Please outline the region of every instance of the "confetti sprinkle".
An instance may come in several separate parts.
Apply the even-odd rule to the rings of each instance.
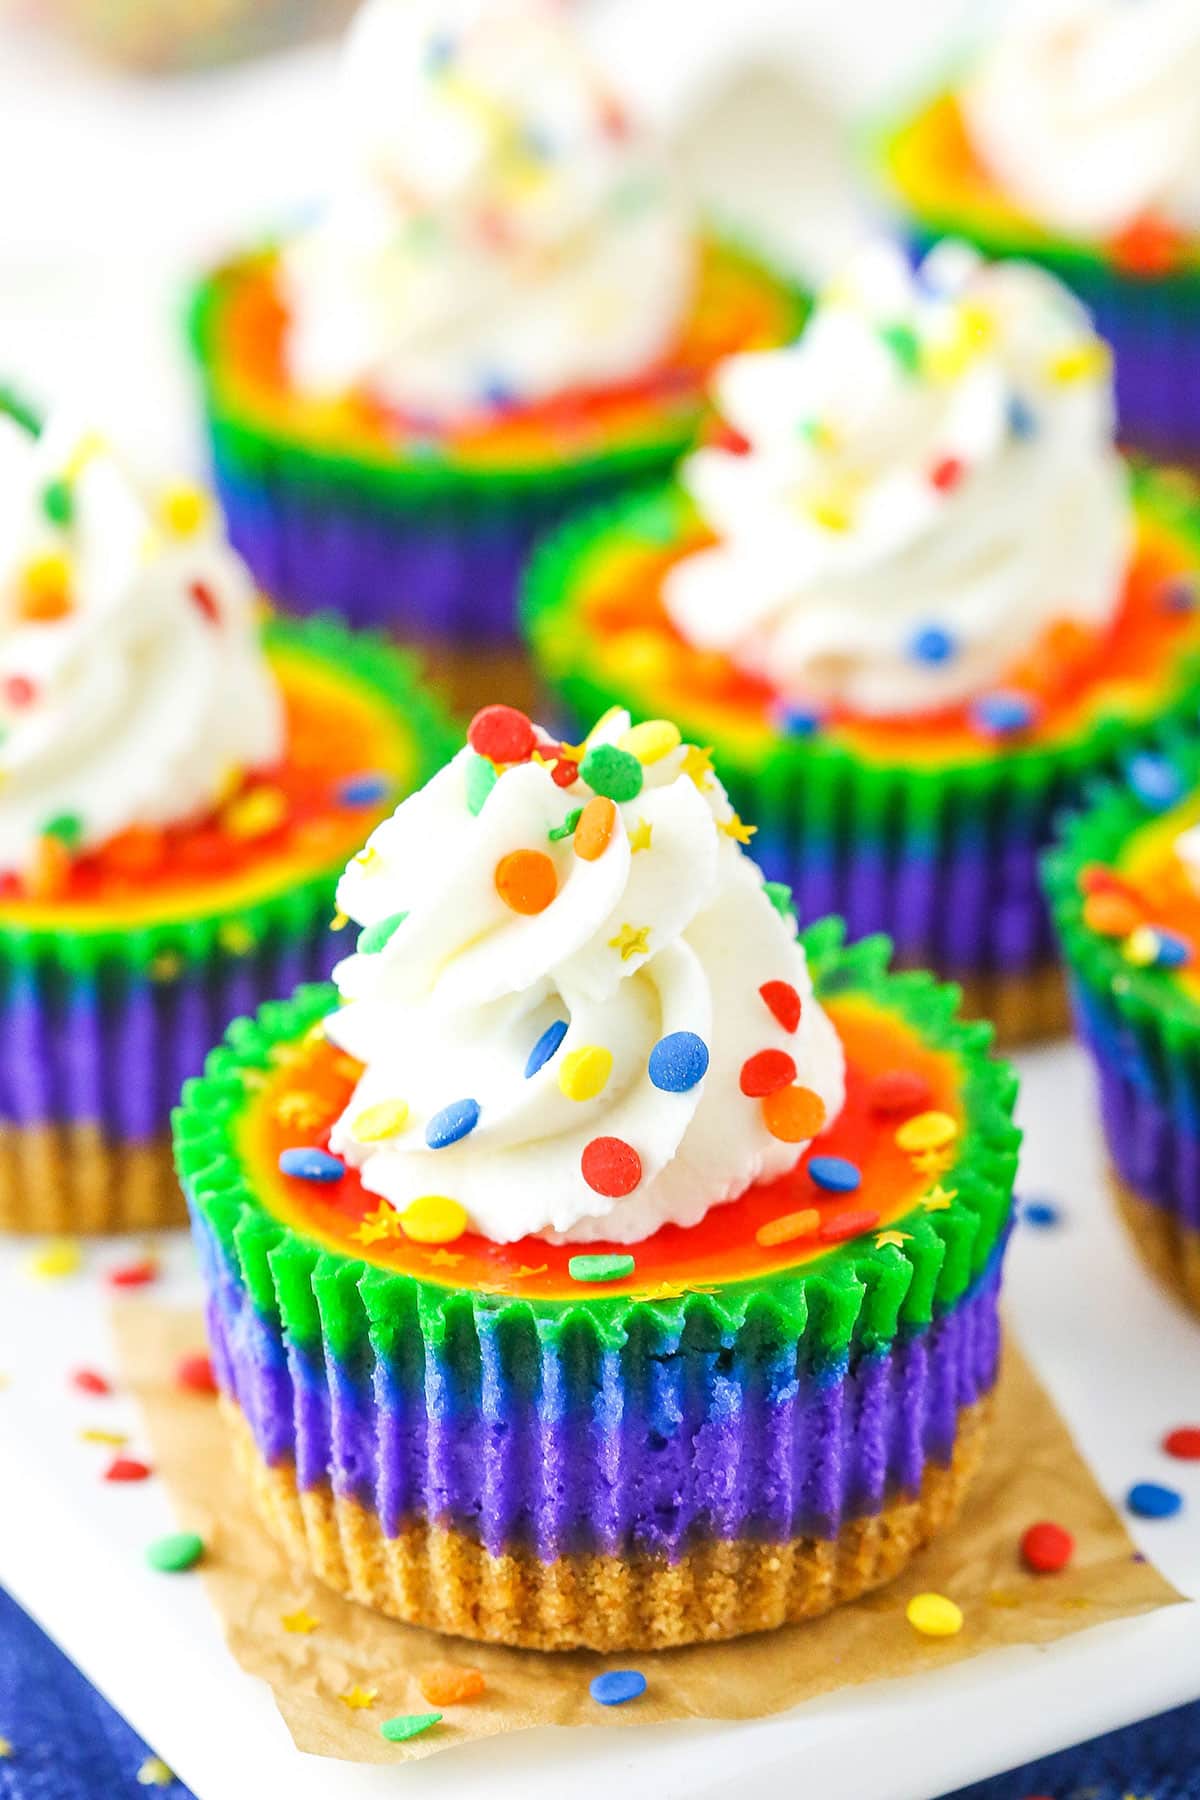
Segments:
[[[186,482],[171,483],[163,492],[160,501],[160,517],[169,530],[178,536],[190,536],[196,533],[211,515],[211,503],[206,493],[194,484]]]
[[[542,851],[523,849],[508,853],[496,864],[494,875],[495,888],[501,899],[513,912],[525,916],[539,915],[550,906],[558,893],[558,877],[554,862]]]
[[[320,1621],[302,1606],[294,1612],[281,1615],[281,1622],[285,1631],[291,1634],[308,1635],[318,1628]]]
[[[194,1568],[204,1555],[205,1547],[202,1537],[192,1532],[181,1532],[164,1536],[151,1542],[145,1550],[145,1559],[149,1567],[157,1572],[172,1573],[186,1572]]]
[[[571,1257],[568,1262],[568,1271],[572,1279],[584,1283],[597,1283],[619,1281],[633,1274],[635,1267],[634,1257],[627,1253],[582,1254]]]
[[[582,809],[574,832],[573,845],[576,855],[585,862],[594,862],[603,855],[612,840],[618,816],[616,805],[610,797],[595,794]]]
[[[861,1235],[879,1224],[879,1210],[863,1210],[844,1214],[823,1221],[817,1234],[820,1241],[826,1243],[840,1242]]]
[[[972,705],[970,715],[977,729],[991,736],[1004,737],[1015,735],[1030,728],[1036,720],[1037,710],[1033,697],[1014,690],[998,690],[979,699]]]
[[[104,1472],[103,1479],[110,1483],[136,1483],[149,1478],[152,1473],[152,1467],[139,1459],[118,1456],[113,1459]]]
[[[41,493],[41,504],[44,515],[50,523],[64,530],[71,524],[74,514],[74,499],[70,483],[61,477],[48,483]]]
[[[955,642],[951,635],[939,626],[927,626],[918,632],[910,644],[910,655],[914,660],[933,665],[939,665],[949,660],[955,653]]]
[[[365,1688],[357,1683],[338,1696],[341,1702],[352,1710],[366,1710],[373,1706],[378,1697],[378,1690],[371,1688]]]
[[[932,1096],[931,1088],[925,1077],[910,1069],[898,1068],[880,1073],[871,1081],[868,1091],[868,1101],[873,1113],[886,1116],[926,1109]]]
[[[816,1185],[829,1192],[844,1193],[855,1191],[861,1184],[861,1171],[854,1163],[843,1157],[827,1155],[812,1158],[807,1165],[807,1172]]]
[[[81,1442],[116,1448],[123,1446],[128,1440],[128,1434],[124,1432],[95,1428],[87,1428],[77,1433]]]
[[[910,1625],[920,1634],[933,1637],[947,1637],[956,1635],[962,1629],[964,1621],[961,1609],[951,1599],[935,1593],[924,1593],[912,1597],[906,1608],[906,1617]]]
[[[646,1678],[640,1671],[629,1669],[606,1671],[594,1677],[589,1684],[589,1694],[599,1705],[610,1706],[624,1704],[639,1697],[646,1691],[647,1683]]]
[[[618,951],[623,962],[630,960],[633,956],[649,954],[649,926],[634,927],[626,922],[621,927],[616,936],[608,942],[608,947]]]
[[[916,375],[920,366],[920,343],[915,331],[907,325],[897,324],[882,327],[879,334],[881,340],[890,351],[906,375]]]
[[[1061,1222],[1061,1210],[1051,1202],[1038,1200],[1025,1203],[1020,1212],[1020,1217],[1028,1224],[1037,1229],[1051,1229]]]
[[[895,1140],[898,1147],[907,1154],[941,1150],[953,1142],[958,1135],[958,1124],[948,1113],[932,1110],[917,1114],[904,1122],[896,1131]]]
[[[331,1183],[340,1180],[345,1175],[345,1166],[339,1158],[326,1151],[314,1146],[296,1146],[284,1150],[279,1157],[278,1166],[281,1173],[294,1178],[319,1183]]]
[[[421,1672],[418,1681],[423,1697],[433,1706],[441,1708],[465,1703],[479,1697],[486,1690],[486,1681],[481,1671],[472,1667],[459,1667],[448,1665],[438,1665]]]
[[[1183,1508],[1183,1497],[1176,1489],[1151,1482],[1133,1484],[1127,1493],[1126,1502],[1129,1511],[1136,1516],[1147,1519],[1159,1520],[1175,1517]]]
[[[654,1045],[648,1058],[648,1071],[651,1082],[659,1090],[671,1093],[688,1092],[702,1080],[707,1071],[710,1061],[708,1046],[697,1034],[686,1030],[667,1034]]]
[[[380,1727],[380,1733],[387,1741],[396,1743],[405,1742],[422,1734],[440,1723],[443,1715],[438,1711],[424,1714],[398,1715],[383,1722]]]
[[[1125,776],[1129,787],[1144,807],[1153,812],[1165,811],[1179,802],[1185,791],[1185,782],[1179,770],[1166,757],[1146,751],[1132,756],[1125,765]]]
[[[583,807],[575,807],[567,814],[561,825],[550,829],[547,835],[550,841],[557,842],[573,835],[583,814]]]
[[[782,980],[772,980],[760,985],[759,993],[769,1011],[784,1030],[790,1034],[796,1031],[800,1023],[802,1008],[800,995],[792,985]]]
[[[360,933],[356,947],[358,953],[368,955],[379,954],[390,941],[392,937],[409,916],[407,911],[398,911],[368,926]]]
[[[530,1052],[525,1065],[524,1073],[525,1079],[531,1079],[554,1057],[569,1029],[567,1021],[557,1020],[547,1027],[539,1037]]]
[[[777,1093],[789,1087],[796,1080],[797,1070],[793,1057],[784,1050],[769,1048],[754,1054],[743,1063],[740,1073],[739,1083],[742,1094],[751,1098],[763,1098]]]
[[[149,1285],[158,1277],[160,1264],[155,1256],[147,1256],[129,1263],[123,1264],[109,1270],[106,1277],[108,1284],[115,1288],[126,1289]]]
[[[467,741],[476,754],[495,764],[521,763],[530,759],[537,744],[536,732],[530,719],[517,709],[501,704],[493,704],[476,713],[468,728]]]
[[[382,774],[366,772],[347,779],[340,783],[336,791],[336,797],[339,804],[353,808],[363,808],[372,806],[385,800],[391,791],[391,784],[388,778]]]
[[[442,1149],[462,1140],[475,1129],[479,1121],[481,1108],[478,1101],[470,1097],[463,1097],[448,1104],[434,1113],[427,1123],[425,1131],[425,1143],[432,1149]]]
[[[136,1779],[139,1785],[150,1787],[166,1787],[174,1784],[176,1777],[168,1765],[160,1758],[151,1754],[141,1764],[136,1773]]]
[[[106,1396],[112,1394],[112,1385],[104,1375],[90,1368],[81,1368],[71,1373],[70,1384],[80,1391],[94,1396]]]
[[[19,617],[36,622],[50,622],[62,617],[71,610],[69,561],[61,553],[51,551],[32,559],[21,572]]]
[[[826,1109],[823,1101],[814,1091],[802,1086],[794,1086],[766,1096],[762,1102],[763,1121],[768,1132],[779,1141],[790,1143],[806,1142],[815,1137],[825,1123]]]
[[[383,1141],[404,1131],[409,1121],[410,1107],[405,1100],[397,1098],[374,1103],[356,1115],[351,1125],[351,1130],[355,1138],[366,1143]]]
[[[1180,1460],[1191,1461],[1200,1461],[1200,1426],[1186,1426],[1176,1428],[1167,1433],[1162,1441],[1162,1448],[1167,1455]]]
[[[175,1377],[177,1385],[186,1390],[201,1395],[216,1395],[218,1388],[212,1362],[207,1352],[196,1352],[183,1355],[176,1364]]]
[[[1020,1555],[1027,1568],[1032,1572],[1040,1574],[1057,1573],[1066,1567],[1073,1556],[1075,1545],[1074,1537],[1062,1526],[1049,1521],[1032,1524],[1023,1534],[1020,1541]]]
[[[635,1190],[642,1178],[642,1162],[636,1150],[621,1138],[607,1136],[594,1139],[584,1148],[581,1159],[581,1170],[584,1180],[593,1191],[611,1198],[623,1197]]]
[[[211,623],[215,624],[219,622],[220,614],[217,601],[210,586],[201,580],[195,580],[190,583],[188,591],[190,599],[203,616]]]
[[[412,1200],[399,1217],[406,1236],[416,1243],[440,1245],[454,1241],[461,1237],[467,1226],[467,1212],[458,1201],[446,1196],[425,1194]]]
[[[465,785],[468,810],[474,817],[480,813],[498,778],[494,764],[476,753],[467,763]]]
[[[595,1098],[602,1092],[610,1077],[613,1066],[613,1056],[611,1051],[601,1046],[587,1045],[570,1052],[563,1060],[559,1073],[558,1083],[560,1091],[569,1099],[582,1102]]]
[[[644,785],[643,768],[637,757],[613,745],[601,744],[589,749],[580,767],[581,777],[596,795],[603,796],[619,804],[627,803],[637,798]]]
[[[679,747],[682,738],[679,729],[672,721],[657,719],[635,725],[619,740],[618,748],[636,757],[641,764],[648,766],[655,764]]]
[[[74,1239],[60,1239],[51,1241],[34,1252],[27,1265],[30,1274],[36,1278],[46,1280],[66,1278],[76,1273],[82,1264],[82,1249]]]
[[[756,1243],[765,1248],[769,1248],[815,1233],[821,1222],[821,1216],[817,1208],[806,1208],[769,1221],[758,1228],[755,1234]]]

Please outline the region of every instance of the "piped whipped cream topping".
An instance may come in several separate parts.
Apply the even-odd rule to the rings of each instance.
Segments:
[[[697,647],[719,651],[800,706],[840,704],[865,715],[909,715],[947,707],[986,694],[1050,626],[1063,621],[1103,629],[1119,605],[1132,535],[1127,473],[1115,448],[1111,359],[1078,302],[1045,272],[1019,263],[987,264],[965,245],[947,242],[933,250],[915,273],[892,245],[867,245],[822,298],[795,346],[733,357],[716,373],[716,404],[739,441],[698,451],[683,464],[681,480],[719,541],[674,565],[664,584],[664,605],[683,636]]]
[[[1200,8],[1189,0],[1027,0],[1014,13],[965,86],[961,103],[975,148],[1007,195],[1046,226],[1079,236],[1101,238],[1116,235],[1147,214],[1189,233],[1200,229]]]
[[[283,747],[283,710],[254,626],[254,589],[246,570],[220,534],[207,501],[193,488],[166,490],[156,505],[100,437],[65,420],[53,420],[38,437],[0,413],[0,873],[24,875],[34,868],[45,838],[58,838],[70,851],[93,849],[133,826],[157,827],[183,821],[212,805],[238,770],[273,763]]]
[[[751,834],[734,813],[705,753],[662,720],[631,729],[627,713],[607,714],[582,747],[558,746],[511,708],[491,707],[474,720],[468,746],[375,832],[340,881],[338,908],[364,928],[355,951],[334,970],[343,1005],[325,1021],[326,1036],[366,1066],[351,1100],[332,1130],[331,1146],[403,1220],[439,1212],[501,1243],[535,1233],[559,1241],[638,1241],[668,1223],[689,1226],[757,1181],[785,1173],[844,1098],[841,1042],[815,999],[786,889],[770,889],[742,846]]]
[[[417,421],[448,422],[638,376],[669,350],[690,302],[695,277],[692,221],[672,189],[659,154],[590,66],[562,8],[550,0],[368,0],[349,35],[341,77],[338,122],[345,152],[329,206],[283,253],[283,280],[291,322],[287,349],[292,377],[301,389],[330,394],[363,387]]]

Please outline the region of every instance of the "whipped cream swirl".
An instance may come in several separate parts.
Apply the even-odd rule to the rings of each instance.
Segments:
[[[833,1027],[816,1002],[793,918],[780,914],[739,840],[747,836],[701,751],[676,744],[646,763],[634,798],[597,803],[610,835],[601,844],[562,827],[591,797],[586,779],[558,786],[550,763],[533,759],[505,767],[479,807],[480,757],[468,747],[376,830],[339,885],[338,907],[369,930],[334,974],[344,1005],[326,1021],[326,1036],[366,1065],[357,1089],[331,1135],[331,1147],[360,1170],[365,1187],[399,1210],[432,1193],[465,1207],[471,1228],[500,1243],[536,1233],[560,1241],[638,1241],[668,1222],[690,1225],[755,1182],[790,1170],[804,1147],[769,1130],[764,1101],[741,1091],[742,1065],[765,1049],[793,1059],[789,1079],[829,1118],[843,1103],[843,1056]],[[516,911],[501,893],[514,852],[542,889]],[[629,728],[627,714],[603,719],[587,746],[617,746]],[[778,1016],[760,990],[771,983],[790,989],[798,1016]],[[461,1120],[463,1107],[474,1128],[438,1149],[446,1116]],[[616,1181],[605,1160],[618,1143]],[[591,1161],[600,1145],[600,1189]]]
[[[823,297],[796,346],[731,358],[717,373],[718,409],[743,441],[734,448],[703,448],[684,463],[681,479],[719,542],[675,564],[664,586],[665,605],[686,640],[726,654],[790,703],[844,705],[859,713],[908,715],[960,703],[996,684],[1048,626],[1063,620],[1103,628],[1119,604],[1131,533],[1126,470],[1113,444],[1114,408],[1108,356],[1079,304],[1045,272],[1019,263],[987,265],[965,246],[946,242],[912,273],[899,250],[882,244],[865,247]]]
[[[1044,225],[1080,237],[1106,239],[1148,214],[1186,232],[1200,231],[1200,8],[1189,0],[1025,0],[965,85],[961,102],[972,143],[1008,197]]]
[[[22,875],[34,866],[43,836],[56,833],[75,851],[96,847],[132,826],[157,827],[184,820],[213,804],[237,770],[273,763],[283,746],[282,707],[254,628],[254,591],[248,573],[213,525],[211,509],[194,490],[177,490],[162,516],[101,438],[59,419],[36,438],[7,416],[0,416],[0,872]]]
[[[342,74],[339,125],[346,151],[329,207],[283,253],[283,281],[291,322],[287,351],[296,385],[319,394],[363,388],[418,422],[452,421],[638,376],[670,349],[692,297],[695,261],[690,218],[674,194],[659,157],[589,66],[560,7],[547,0],[368,0],[349,35]]]

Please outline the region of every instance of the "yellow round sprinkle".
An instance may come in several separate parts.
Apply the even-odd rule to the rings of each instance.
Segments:
[[[625,733],[619,741],[618,747],[636,756],[643,765],[651,765],[659,761],[680,745],[681,739],[680,729],[672,722],[664,719],[657,719],[638,724]]]
[[[928,1111],[916,1115],[905,1121],[897,1130],[895,1140],[899,1148],[906,1153],[915,1154],[942,1149],[949,1145],[958,1135],[959,1125],[950,1115],[939,1111]]]
[[[406,1128],[410,1110],[408,1103],[401,1099],[392,1099],[379,1102],[367,1107],[355,1117],[351,1128],[354,1136],[361,1142],[375,1142],[396,1135]]]
[[[586,1101],[600,1094],[608,1082],[613,1066],[612,1052],[601,1046],[590,1045],[581,1047],[569,1053],[563,1060],[559,1073],[559,1087],[564,1096],[575,1101]]]
[[[161,497],[161,515],[163,522],[173,534],[183,537],[191,536],[207,522],[211,511],[211,503],[206,493],[193,484],[182,482],[170,485]]]
[[[944,1596],[934,1593],[924,1593],[915,1596],[910,1600],[906,1609],[907,1620],[919,1633],[933,1637],[949,1637],[955,1635],[963,1628],[963,1613],[956,1603]]]
[[[1140,925],[1133,930],[1126,939],[1122,948],[1122,954],[1125,960],[1136,967],[1148,967],[1156,962],[1159,951],[1159,939],[1153,928],[1147,925]]]
[[[460,1237],[466,1228],[468,1214],[460,1203],[449,1197],[437,1195],[424,1195],[413,1200],[401,1215],[401,1226],[406,1236],[415,1242],[426,1244],[446,1244]]]
[[[229,805],[222,816],[225,829],[233,838],[246,840],[265,835],[275,829],[281,824],[287,813],[287,800],[281,789],[267,786],[252,789]]]

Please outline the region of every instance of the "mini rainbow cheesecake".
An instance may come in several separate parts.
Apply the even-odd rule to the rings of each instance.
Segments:
[[[42,433],[29,417],[0,411],[0,1003],[0,1230],[96,1231],[179,1221],[183,1206],[170,1161],[169,1112],[184,1077],[197,1071],[213,1038],[235,1014],[329,971],[336,948],[327,926],[339,869],[364,832],[439,761],[443,727],[401,659],[329,621],[257,626],[251,579],[219,535],[206,497],[188,487],[147,494],[98,435],[55,420]]]
[[[1122,1216],[1150,1268],[1200,1312],[1200,751],[1191,737],[1131,758],[1120,777],[1091,796],[1089,807],[1071,820],[1047,865],[1047,884],[1070,976],[1078,1032],[1095,1063],[1114,1191]]]
[[[793,286],[749,253],[700,229],[667,178],[660,156],[585,58],[563,10],[551,0],[369,0],[346,45],[339,117],[348,169],[314,222],[274,246],[235,257],[203,281],[194,304],[192,340],[201,370],[217,481],[233,539],[266,589],[296,611],[333,605],[354,622],[388,625],[438,645],[512,641],[518,574],[536,536],[577,507],[664,473],[696,434],[708,369],[732,350],[788,341],[800,326],[804,301]]]
[[[989,255],[1031,258],[1063,280],[1088,305],[1115,353],[1122,439],[1157,456],[1195,461],[1200,444],[1200,11],[1184,0],[1029,0],[1011,9],[1001,33],[958,73],[874,133],[869,157],[918,251],[947,233],[970,240]]]
[[[798,933],[791,895],[759,872],[708,754],[667,723],[608,714],[581,744],[558,743],[510,707],[477,714],[464,750],[374,832],[341,881],[337,902],[360,932],[333,979],[237,1025],[175,1114],[176,1152],[207,1280],[210,1342],[236,1452],[265,1523],[296,1560],[359,1601],[426,1627],[537,1648],[667,1646],[736,1635],[816,1615],[889,1579],[954,1516],[981,1455],[1001,1347],[997,1303],[1017,1152],[1012,1073],[989,1056],[990,1027],[957,1020],[954,994],[923,973],[889,974],[884,939],[845,948],[837,920]]]
[[[1110,769],[1170,720],[1193,717],[1200,699],[1200,625],[1194,584],[1200,557],[1194,489],[1183,479],[1129,466],[1114,449],[1110,357],[1079,306],[1049,275],[1026,264],[984,264],[968,246],[945,243],[914,272],[892,245],[866,245],[822,297],[796,346],[732,359],[714,382],[721,423],[712,443],[684,460],[674,485],[602,508],[564,528],[540,550],[527,575],[525,621],[538,670],[570,723],[620,699],[638,716],[668,715],[716,753],[735,805],[756,823],[755,858],[796,890],[802,916],[841,913],[852,935],[886,930],[902,961],[956,980],[1009,1041],[1062,1029],[1067,1008],[1037,868],[1055,812],[1091,773]]]

